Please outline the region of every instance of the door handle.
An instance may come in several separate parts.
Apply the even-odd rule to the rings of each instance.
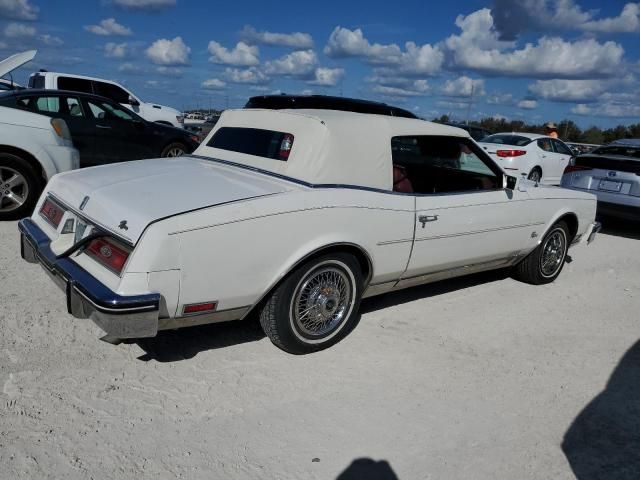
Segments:
[[[425,228],[426,223],[436,221],[438,220],[438,215],[421,215],[418,217],[418,221],[422,224],[422,228]]]
[[[97,128],[104,129],[111,129],[111,127],[110,126],[102,125],[96,125]]]

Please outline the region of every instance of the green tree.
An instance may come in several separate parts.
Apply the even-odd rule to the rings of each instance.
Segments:
[[[591,126],[591,127],[584,131],[580,140],[581,143],[585,143],[594,144],[600,145],[604,143],[604,137],[603,133],[601,129],[595,126]]]

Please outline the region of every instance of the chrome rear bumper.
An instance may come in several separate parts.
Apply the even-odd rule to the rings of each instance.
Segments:
[[[18,223],[21,234],[21,257],[29,263],[39,263],[54,281],[66,294],[68,312],[76,318],[85,319],[89,318],[111,337],[120,338],[130,338],[151,337],[157,335],[160,300],[161,296],[157,293],[130,296],[121,296],[111,290],[70,259],[64,256],[58,257],[50,249],[50,238],[30,219],[23,219]]]

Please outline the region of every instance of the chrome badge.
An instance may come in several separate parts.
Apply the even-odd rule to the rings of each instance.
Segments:
[[[609,171],[608,174],[609,177],[616,177],[617,173],[616,171]]]
[[[90,198],[89,196],[85,196],[82,201],[79,207],[80,210],[82,211],[84,209]]]
[[[127,229],[128,231],[127,220],[124,220],[120,222],[119,227],[121,229],[126,231]]]

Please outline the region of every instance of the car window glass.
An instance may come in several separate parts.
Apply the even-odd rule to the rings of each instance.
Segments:
[[[87,101],[90,110],[95,118],[102,119],[123,121],[135,121],[134,117],[124,109],[115,106],[104,102]]]
[[[122,120],[130,121],[134,121],[134,117],[129,113],[125,110],[117,107],[113,105],[105,103],[101,103],[102,107],[114,117],[116,117]]]
[[[551,143],[551,139],[546,138],[542,138],[537,141],[538,147],[543,150],[549,152],[553,152],[552,144]]]
[[[36,102],[36,107],[38,111],[43,112],[59,113],[61,111],[60,106],[60,99],[57,97],[39,97]]]
[[[63,90],[74,91],[88,93],[93,93],[92,85],[90,80],[88,80],[70,77],[58,77],[58,89]]]
[[[102,82],[94,81],[95,94],[108,98],[112,100],[117,103],[124,104],[129,104],[129,94],[124,90],[118,86],[111,84]]]
[[[96,104],[90,101],[87,102],[87,103],[92,114],[94,118],[99,119],[105,119],[107,116],[105,110]]]
[[[206,146],[277,160],[286,161],[294,143],[294,136],[288,133],[275,131],[251,128],[231,127],[222,127],[216,132]]]
[[[469,139],[445,136],[405,136],[393,138],[391,142],[393,164],[395,168],[400,167],[411,184],[411,192],[424,194],[484,190],[501,188],[501,175],[498,167]]]
[[[532,142],[530,138],[518,135],[508,134],[493,134],[485,137],[482,141],[487,143],[491,143],[507,145],[520,146],[525,146]]]
[[[78,98],[72,97],[66,97],[66,101],[70,116],[75,117],[83,117],[84,115]]]
[[[553,144],[556,152],[564,155],[568,155],[572,156],[573,154],[569,148],[562,142],[557,140],[553,140]]]

